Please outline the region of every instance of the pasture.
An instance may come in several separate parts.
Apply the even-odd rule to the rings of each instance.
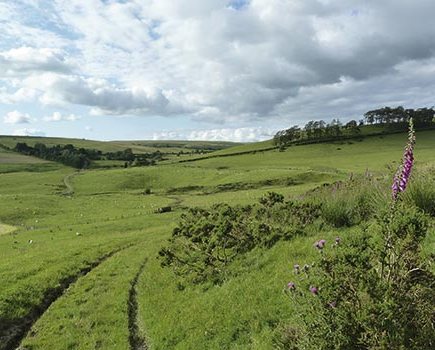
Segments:
[[[180,163],[178,156],[157,166],[122,169],[92,169],[80,172],[68,167],[0,149],[0,349],[86,349],[269,349],[277,347],[280,332],[286,324],[297,321],[294,305],[283,291],[295,264],[313,260],[318,253],[311,247],[320,234],[318,229],[279,243],[268,249],[256,248],[231,264],[226,281],[218,285],[185,285],[181,288],[179,279],[170,269],[161,267],[158,252],[170,236],[181,215],[187,208],[196,207],[208,208],[217,203],[252,205],[267,191],[273,191],[284,195],[286,199],[301,197],[314,188],[359,176],[370,176],[388,184],[400,160],[407,134],[368,137],[361,141],[348,141],[290,147],[282,152],[270,148],[271,142],[241,145],[212,153],[217,156]],[[417,173],[429,173],[435,166],[435,131],[418,132],[415,153]],[[146,152],[163,146],[150,142],[101,142],[74,140],[74,145],[110,151],[122,150],[129,146],[136,152]],[[336,227],[323,225],[321,234],[327,241],[352,235],[356,227]],[[225,148],[231,144],[172,143],[164,147],[172,152],[200,147]],[[435,233],[432,221],[431,233],[425,242],[423,254],[429,255],[435,249]],[[39,139],[0,137],[0,143],[11,147],[13,142],[37,143]],[[170,205],[172,212],[160,214],[155,210]],[[73,142],[65,139],[43,140],[55,144]],[[252,153],[227,156],[247,151]]]

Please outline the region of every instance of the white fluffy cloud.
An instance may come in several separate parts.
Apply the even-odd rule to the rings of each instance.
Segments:
[[[66,73],[70,72],[72,67],[68,64],[65,57],[65,53],[58,49],[52,48],[42,48],[21,47],[17,48],[14,48],[7,51],[0,52],[0,73],[3,77],[14,76],[26,76],[33,73],[43,72],[47,71],[52,72],[59,72]]]
[[[4,123],[9,124],[23,124],[30,123],[31,119],[30,115],[26,113],[22,113],[18,111],[11,111],[5,115],[3,119]]]
[[[66,115],[62,114],[59,112],[54,112],[52,115],[44,117],[43,120],[49,122],[69,121],[75,121],[80,119],[80,116],[77,116],[73,114]]]
[[[24,128],[22,129],[17,129],[13,131],[13,135],[16,136],[43,136],[47,135],[42,131],[37,129],[29,128]]]
[[[153,134],[153,140],[184,140],[201,141],[205,140],[214,141],[224,141],[247,142],[260,141],[270,139],[275,134],[277,130],[263,127],[247,127],[243,128],[233,128],[235,129],[227,128],[215,129],[193,130],[185,130],[165,131]]]

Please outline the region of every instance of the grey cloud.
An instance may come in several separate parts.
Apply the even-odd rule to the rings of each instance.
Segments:
[[[114,85],[105,80],[88,78],[88,79],[78,76],[55,75],[51,76],[44,88],[45,92],[41,97],[41,101],[46,104],[61,104],[65,102],[92,107],[94,114],[106,114],[121,115],[125,114],[148,115],[168,115],[176,113],[180,114],[185,112],[182,106],[169,100],[161,90],[147,90],[140,88],[123,88]]]

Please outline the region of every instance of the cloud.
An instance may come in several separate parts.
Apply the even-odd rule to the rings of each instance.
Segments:
[[[1,88],[0,86],[0,103],[9,104],[14,104],[22,102],[28,103],[34,101],[37,96],[37,91],[34,89],[24,88],[20,88],[16,90],[16,91],[12,93],[8,91],[5,87]]]
[[[205,140],[214,141],[250,142],[261,141],[269,139],[279,130],[269,128],[259,127],[247,127],[243,128],[227,128],[215,129],[193,130],[166,131],[155,133],[153,135],[153,140],[184,140],[201,141]]]
[[[143,88],[139,87],[129,88],[121,87],[111,83],[104,79],[86,78],[79,76],[53,74],[45,74],[42,83],[38,77],[33,77],[27,78],[25,83],[30,87],[35,88],[39,87],[43,93],[40,98],[41,103],[48,105],[63,105],[67,103],[92,107],[91,114],[99,115],[104,114],[121,115],[125,114],[146,115],[168,115],[185,112],[184,107],[175,101],[170,101],[163,91],[157,89]]]
[[[13,111],[6,114],[3,119],[4,123],[9,124],[23,124],[30,123],[31,119],[30,115],[26,113],[22,113],[18,111]]]
[[[145,1],[55,0],[51,2],[33,1],[9,2],[0,12],[0,18],[6,25],[0,36],[5,48],[0,53],[0,73],[9,86],[6,92],[0,92],[0,101],[38,100],[42,105],[87,106],[91,114],[125,116],[129,115],[174,117],[180,114],[190,115],[193,121],[234,125],[300,123],[312,118],[331,118],[337,115],[355,115],[371,108],[392,103],[408,105],[426,105],[435,91],[435,72],[432,68],[435,57],[435,27],[432,22],[435,4],[432,0],[367,0],[293,0],[171,0]]]
[[[62,51],[58,49],[48,48],[19,47],[6,51],[0,52],[0,69],[2,77],[17,76],[25,76],[29,74],[48,71],[49,72],[56,72],[67,73],[71,71],[72,67],[67,61]]]
[[[13,135],[16,136],[43,136],[47,135],[42,131],[37,129],[29,128],[24,128],[22,129],[17,129],[13,131]]]
[[[54,112],[51,116],[47,116],[42,119],[45,121],[50,122],[69,121],[75,121],[80,119],[82,117],[78,116],[74,115],[75,114],[64,115],[59,112]]]

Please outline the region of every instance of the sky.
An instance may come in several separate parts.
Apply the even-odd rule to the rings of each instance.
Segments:
[[[278,130],[295,125],[303,125],[309,120],[339,118],[343,121],[361,118],[365,111],[383,106],[428,107],[434,106],[435,86],[435,0],[115,0],[0,0],[0,134],[73,137],[102,140],[159,139],[254,141],[268,139]]]

